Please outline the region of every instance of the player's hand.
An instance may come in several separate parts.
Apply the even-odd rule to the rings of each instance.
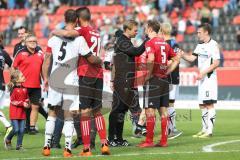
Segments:
[[[24,102],[23,105],[24,108],[29,108],[31,106],[26,102]]]
[[[49,87],[48,80],[46,78],[44,81],[44,86],[43,91],[46,92],[47,92]]]
[[[177,56],[179,59],[183,57],[184,53],[185,54],[183,50],[179,49],[178,48],[177,55]]]
[[[205,74],[200,72],[197,77],[197,80],[202,80],[205,76]]]
[[[110,83],[110,87],[113,92],[114,90],[114,82],[111,81]]]

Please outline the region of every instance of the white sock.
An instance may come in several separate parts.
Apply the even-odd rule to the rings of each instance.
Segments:
[[[207,108],[203,108],[205,109],[201,109],[202,113],[202,117],[201,115],[202,121],[202,132],[206,132],[208,127],[208,112]]]
[[[6,118],[4,114],[2,114],[4,113],[0,111],[0,120],[6,128],[10,127],[11,125],[7,119]]]
[[[208,122],[207,120],[208,124],[207,134],[212,134],[215,121],[216,116],[216,112],[214,108],[210,108],[212,109],[208,109]]]
[[[44,146],[46,146],[50,147],[52,138],[54,131],[55,127],[56,117],[48,116],[45,126],[45,142]]]
[[[170,131],[174,131],[174,128],[176,128],[175,120],[176,114],[175,108],[173,107],[169,107],[167,108],[168,112],[168,117],[169,115],[168,122],[168,128]]]
[[[71,149],[72,140],[74,129],[74,125],[73,120],[66,120],[64,121],[65,135],[65,148],[69,149],[70,151]]]

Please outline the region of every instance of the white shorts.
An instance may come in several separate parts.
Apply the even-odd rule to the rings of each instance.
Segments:
[[[213,76],[209,77],[211,78],[205,77],[203,80],[199,81],[198,90],[198,96],[199,104],[212,104],[217,102],[218,90],[217,78]]]
[[[170,90],[169,95],[169,100],[174,100],[178,98],[179,92],[179,85],[171,84],[169,84],[169,92]]]
[[[62,106],[63,111],[64,110],[68,110],[72,111],[75,110],[79,110],[79,95],[64,94],[63,92],[58,92],[49,87],[48,98],[48,103],[52,105],[53,106]]]
[[[4,100],[5,96],[5,91],[1,90],[0,91],[0,108],[4,106],[4,104],[5,98]]]

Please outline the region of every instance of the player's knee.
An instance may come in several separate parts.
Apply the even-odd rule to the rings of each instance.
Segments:
[[[91,114],[91,110],[89,109],[81,109],[80,114],[82,115],[80,116],[89,117]]]
[[[146,117],[150,117],[155,116],[155,110],[151,108],[147,108],[149,109],[146,109]]]

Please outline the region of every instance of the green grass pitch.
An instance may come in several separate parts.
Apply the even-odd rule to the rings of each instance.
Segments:
[[[213,138],[207,139],[192,138],[192,135],[199,131],[201,125],[200,118],[200,110],[177,110],[178,117],[177,118],[177,125],[178,129],[184,131],[183,135],[173,140],[169,140],[169,147],[165,148],[146,148],[142,149],[135,147],[142,139],[132,138],[132,129],[130,120],[126,119],[124,134],[124,137],[133,145],[129,147],[111,148],[111,156],[101,156],[99,148],[100,144],[97,138],[96,151],[92,151],[94,156],[85,158],[83,157],[78,157],[78,154],[82,148],[81,146],[73,150],[74,157],[69,159],[73,159],[112,160],[216,160],[220,159],[229,160],[240,160],[240,141],[216,146],[212,148],[214,152],[203,152],[203,147],[207,145],[234,140],[240,140],[240,111],[233,111],[221,110],[217,111],[217,117],[215,129]],[[24,151],[18,151],[14,150],[6,151],[3,146],[3,142],[0,146],[0,159],[12,160],[19,159],[64,159],[62,156],[63,149],[53,149],[50,157],[44,157],[41,155],[41,151],[44,141],[44,121],[40,115],[39,124],[40,133],[36,135],[25,135],[23,145],[25,149]],[[160,130],[160,124],[158,120],[155,135],[155,142],[158,142]],[[0,138],[2,143],[5,130],[1,124],[0,129]],[[61,141],[62,147],[64,144],[64,135]],[[16,142],[16,136],[13,140],[13,147]],[[7,116],[7,112],[5,108],[5,112]]]

